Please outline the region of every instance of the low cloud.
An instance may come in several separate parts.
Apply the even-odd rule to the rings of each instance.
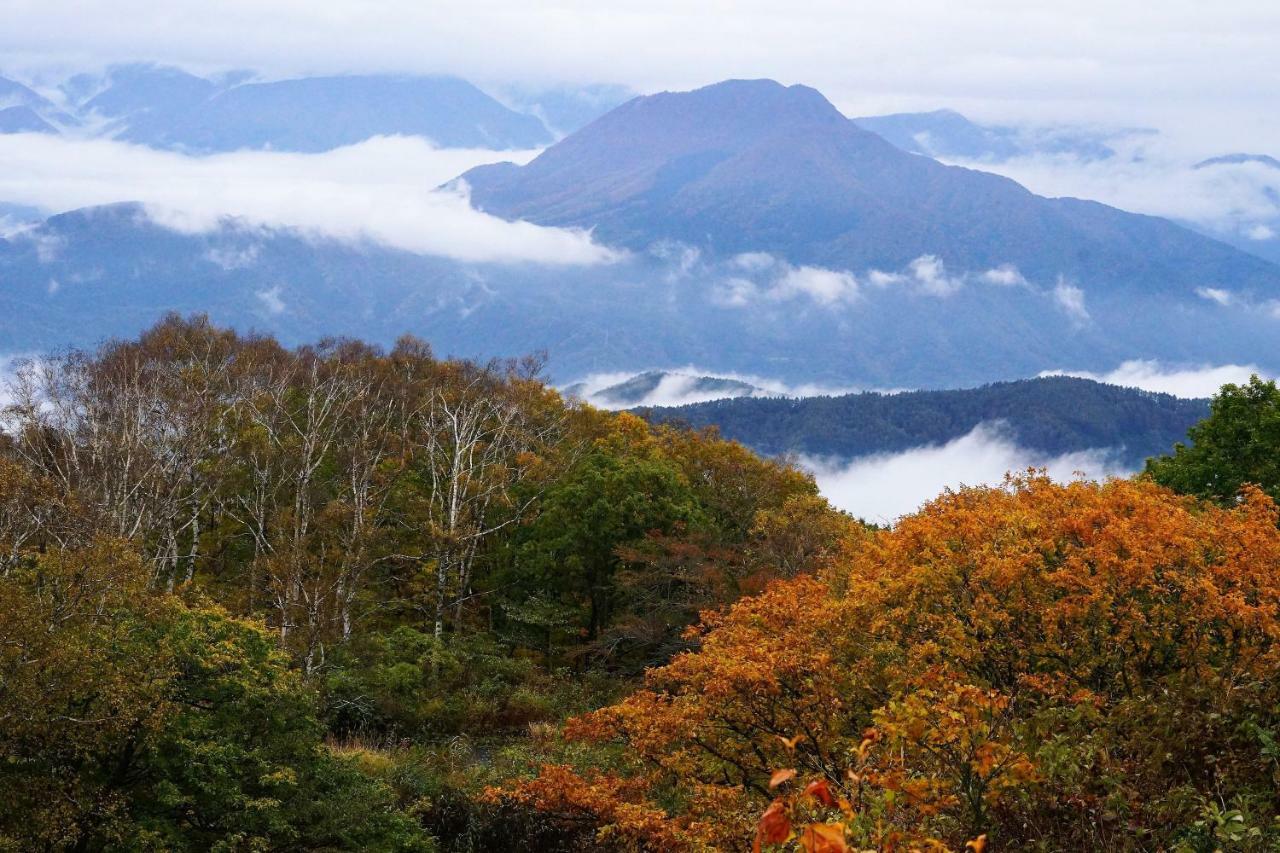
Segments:
[[[1280,320],[1280,299],[1265,299],[1259,300],[1247,295],[1235,293],[1222,288],[1206,287],[1201,287],[1196,289],[1197,296],[1225,308],[1231,308]]]
[[[1195,168],[1196,162],[1224,151],[1188,146],[1171,137],[1140,134],[1107,142],[1118,152],[1111,158],[1084,159],[1070,154],[1040,154],[997,162],[952,160],[948,161],[1008,176],[1036,193],[1051,197],[1071,197],[1095,200],[1128,211],[1156,215],[1192,223],[1218,234],[1262,241],[1274,239],[1280,224],[1280,170],[1257,161],[1219,162]]]
[[[711,291],[712,300],[725,307],[743,307],[763,301],[786,302],[798,299],[807,299],[824,306],[832,306],[854,302],[859,297],[859,282],[851,272],[805,265],[794,266],[768,253],[760,252],[749,252],[733,256],[724,264],[730,274],[720,280]],[[681,265],[682,272],[688,273],[688,267]]]
[[[712,370],[689,365],[669,370],[634,372],[606,372],[590,374],[561,387],[572,390],[576,396],[600,408],[619,409],[641,406],[678,406],[736,397],[796,397],[835,396],[873,389],[805,383],[794,384],[756,375]],[[611,393],[612,389],[644,374],[657,372],[664,375],[652,389],[639,398],[620,400]],[[709,387],[703,380],[723,380],[734,385],[720,384]]]
[[[255,295],[259,301],[262,309],[269,315],[274,316],[278,315],[284,312],[286,305],[282,298],[282,290],[281,286],[277,285],[268,289],[257,291]]]
[[[869,285],[879,288],[895,286],[906,286],[926,295],[943,298],[958,292],[964,285],[966,276],[948,274],[944,264],[936,255],[925,255],[914,259],[902,272],[887,272],[879,270],[871,270],[867,277]]]
[[[1028,283],[1017,267],[1011,264],[1005,264],[998,267],[988,270],[981,274],[980,278],[984,283],[1008,287],[1019,286],[1026,286]]]
[[[243,247],[217,247],[209,249],[203,257],[211,263],[226,271],[251,267],[258,259],[262,248],[257,244],[250,244]]]
[[[1202,298],[1215,303],[1221,306],[1230,306],[1236,300],[1231,292],[1220,288],[1202,287],[1195,290],[1196,294]]]
[[[902,288],[923,296],[944,298],[957,294],[970,280],[1002,287],[1030,285],[1013,264],[1006,264],[978,273],[951,273],[940,258],[934,255],[922,255],[898,271],[871,269],[861,273],[810,266],[794,266],[768,253],[748,252],[732,256],[725,265],[729,273],[712,289],[712,297],[717,303],[729,307],[742,307],[762,301],[784,302],[804,297],[826,307],[856,302],[866,288],[878,289]],[[682,273],[689,270],[682,265]]]
[[[320,154],[250,151],[195,157],[102,139],[88,140],[19,134],[0,136],[0,199],[53,212],[125,201],[141,201],[151,218],[163,226],[187,233],[206,232],[231,218],[247,226],[294,229],[318,237],[374,242],[402,250],[472,262],[528,262],[579,265],[616,261],[619,254],[593,241],[589,231],[540,227],[526,222],[508,222],[472,209],[465,185],[446,190],[437,187],[473,166],[500,160],[528,161],[537,153],[437,148],[417,137],[382,137]]]
[[[1058,307],[1077,325],[1088,323],[1091,317],[1086,306],[1084,291],[1080,288],[1060,280],[1053,290],[1053,298]]]
[[[758,272],[768,269],[777,263],[777,259],[767,252],[746,252],[736,255],[731,259],[730,264],[740,269],[750,272]]]
[[[870,455],[844,463],[805,457],[799,461],[814,474],[822,494],[836,506],[860,518],[877,523],[890,523],[916,510],[946,489],[1002,483],[1007,472],[1044,467],[1052,478],[1065,482],[1081,475],[1093,479],[1129,474],[1110,449],[1098,449],[1051,456],[1019,446],[999,424],[981,424],[965,435],[942,445],[929,445],[899,453]]]
[[[820,304],[831,305],[856,299],[858,292],[858,283],[851,273],[809,266],[802,266],[788,269],[768,292],[771,298],[786,300],[798,295],[808,296]]]
[[[1184,398],[1203,398],[1212,396],[1225,384],[1247,382],[1252,375],[1268,376],[1258,365],[1210,365],[1177,367],[1164,365],[1154,360],[1131,360],[1124,362],[1113,371],[1102,373],[1083,371],[1056,370],[1041,372],[1040,376],[1062,375],[1090,379],[1104,383],[1169,394]]]

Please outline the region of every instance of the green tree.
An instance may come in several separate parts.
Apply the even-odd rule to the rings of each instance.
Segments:
[[[0,630],[0,849],[103,850],[395,850],[424,848],[426,840],[414,823],[397,809],[392,789],[326,748],[313,695],[265,628],[230,616],[218,606],[147,593],[150,571],[138,555],[113,540],[100,540],[85,548],[28,555],[0,578],[0,611],[8,615]]]
[[[618,591],[615,577],[619,564],[618,547],[640,541],[649,532],[667,533],[701,524],[704,518],[687,479],[677,465],[663,454],[641,420],[625,415],[619,417],[614,434],[600,440],[544,494],[538,516],[523,529],[518,552],[518,578],[524,588],[554,590],[582,611],[582,628],[588,640],[595,640],[609,623],[617,606]]]
[[[1234,502],[1242,486],[1248,483],[1256,484],[1274,499],[1280,499],[1280,391],[1274,381],[1265,381],[1255,376],[1244,385],[1226,384],[1213,399],[1210,416],[1188,431],[1191,445],[1177,444],[1172,454],[1147,460],[1146,473],[1158,483],[1174,490],[1226,505]]]

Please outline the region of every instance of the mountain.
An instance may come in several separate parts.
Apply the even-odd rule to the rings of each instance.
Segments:
[[[76,125],[78,120],[62,110],[47,98],[25,85],[11,79],[0,77],[0,133],[38,132],[57,132],[56,124],[68,127]]]
[[[1023,156],[1069,154],[1086,161],[1108,159],[1117,153],[1107,142],[1118,134],[1096,132],[1068,127],[1028,128],[977,124],[954,110],[943,109],[931,112],[862,117],[853,119],[854,123],[881,136],[904,151],[936,158],[997,163]],[[1129,130],[1125,134],[1149,132]]]
[[[1201,169],[1225,165],[1237,165],[1249,163],[1256,163],[1274,169],[1280,170],[1280,160],[1268,155],[1243,153],[1235,153],[1213,157],[1203,160],[1195,164],[1194,168]]]
[[[1265,154],[1251,153],[1232,153],[1206,159],[1194,164],[1193,170],[1205,172],[1210,179],[1218,181],[1224,189],[1254,186],[1260,198],[1252,204],[1239,206],[1241,219],[1234,221],[1192,224],[1188,225],[1215,238],[1276,264],[1280,264],[1280,159]]]
[[[815,90],[763,82],[736,82],[692,92],[635,98],[554,145],[526,167],[500,166],[468,172],[474,203],[509,217],[592,228],[595,240],[631,249],[612,262],[591,264],[468,263],[392,249],[370,239],[342,239],[230,220],[194,233],[163,228],[136,204],[84,209],[17,230],[23,218],[8,217],[0,250],[0,354],[93,342],[107,335],[133,335],[166,310],[206,311],[220,324],[268,330],[290,343],[341,333],[389,343],[406,330],[429,338],[441,353],[483,357],[547,350],[556,381],[648,370],[707,376],[758,375],[770,383],[872,388],[934,388],[967,386],[1056,370],[1104,373],[1131,359],[1155,359],[1170,365],[1249,364],[1280,373],[1280,318],[1275,314],[1280,268],[1156,218],[1136,216],[1086,201],[1041,199],[1006,179],[905,153],[844,118]]]
[[[87,77],[73,78],[71,85],[63,90],[80,95],[77,105],[81,110],[111,119],[126,120],[126,127],[159,126],[161,121],[171,121],[214,95],[221,88],[217,82],[194,75],[177,68],[146,63],[135,63],[109,67],[101,79]]]
[[[845,118],[817,90],[759,80],[730,81],[694,91],[637,97],[551,147],[524,167],[508,163],[477,167],[462,176],[477,207],[503,217],[548,225],[588,227],[603,241],[640,251],[660,241],[676,241],[721,255],[764,251],[792,262],[848,271],[898,270],[925,256],[942,261],[948,269],[977,272],[1012,265],[1028,280],[1048,284],[1066,278],[1085,290],[1185,293],[1216,283],[1280,296],[1280,267],[1158,218],[1131,214],[1087,200],[1040,198],[1009,179],[908,154]]]
[[[49,103],[45,98],[23,84],[8,78],[0,77],[0,107],[19,106],[39,107]]]
[[[1258,364],[1263,370],[1280,371],[1278,321],[1263,306],[1225,305],[1193,294],[1092,293],[1068,310],[1058,289],[960,279],[954,291],[925,290],[915,278],[882,288],[865,285],[833,303],[793,285],[803,272],[784,263],[645,252],[632,253],[614,263],[582,267],[529,264],[464,263],[391,249],[371,241],[329,240],[318,234],[229,222],[203,232],[187,234],[157,225],[139,205],[115,205],[63,213],[0,239],[0,354],[95,343],[107,335],[134,335],[166,311],[207,312],[220,324],[272,332],[290,344],[337,334],[390,343],[407,331],[423,336],[442,354],[487,358],[547,350],[552,378],[564,385],[578,378],[645,368],[695,376],[753,375],[790,386],[807,383],[829,387],[920,388],[958,387],[1058,370],[1105,372],[1134,357],[1173,364]],[[22,223],[31,212],[17,210],[12,221]]]
[[[501,87],[498,94],[502,101],[519,112],[535,116],[558,138],[578,130],[636,95],[634,91],[625,86],[601,84],[542,87],[522,84]]]
[[[356,143],[377,135],[422,135],[442,146],[511,149],[538,147],[553,140],[539,118],[513,111],[466,81],[450,77],[381,75],[312,77],[256,83],[246,71],[209,79],[175,68],[150,64],[112,66],[103,76],[79,75],[64,84],[64,93],[88,117],[107,120],[107,129],[121,139],[145,145],[203,152],[266,148],[291,151],[316,152]]]
[[[750,396],[763,393],[763,389],[742,380],[669,371],[646,371],[624,380],[599,387],[581,382],[572,384],[562,389],[565,393],[604,408],[623,408],[646,405],[665,405],[674,400],[695,401]]]
[[[443,147],[514,149],[541,147],[553,139],[537,117],[514,112],[466,81],[450,77],[372,76],[317,77],[238,85],[218,93],[185,114],[170,128],[148,142],[200,151],[216,151],[269,147],[282,150],[313,152],[353,144],[373,136],[399,134],[424,136]]]
[[[56,134],[60,132],[29,106],[14,106],[0,109],[0,133],[6,134],[17,133],[43,133]]]
[[[1076,378],[1050,377],[987,385],[971,389],[884,394],[872,393],[798,399],[772,398],[741,398],[674,407],[637,410],[652,422],[681,422],[697,428],[715,426],[726,436],[767,455],[795,454],[842,459],[907,450],[915,447],[942,444],[965,435],[983,423],[1003,422],[1019,446],[1051,456],[1100,448],[1122,448],[1118,456],[1128,467],[1138,467],[1146,457],[1169,451],[1175,442],[1185,440],[1187,429],[1208,415],[1208,400],[1190,400]]]

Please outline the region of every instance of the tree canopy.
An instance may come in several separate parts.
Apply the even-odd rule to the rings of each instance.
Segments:
[[[1260,487],[1274,499],[1280,500],[1280,391],[1275,382],[1254,376],[1244,385],[1227,384],[1212,399],[1210,415],[1188,431],[1189,444],[1178,443],[1171,454],[1148,460],[1145,472],[1156,481],[1174,490],[1224,504],[1235,501],[1242,487],[1251,483]]]
[[[979,836],[1002,849],[1213,849],[1216,831],[1233,822],[1260,845],[1276,843],[1275,742],[1280,720],[1280,534],[1275,503],[1255,489],[1230,508],[1207,507],[1146,482],[1057,485],[1035,476],[1016,479],[1005,488],[969,489],[942,497],[889,531],[863,534],[824,575],[775,582],[767,591],[703,620],[699,647],[648,673],[644,690],[568,724],[570,738],[623,745],[631,763],[606,777],[554,766],[508,795],[564,811],[587,812],[639,849],[740,849],[754,837],[764,847],[802,847],[807,850],[962,848]]]

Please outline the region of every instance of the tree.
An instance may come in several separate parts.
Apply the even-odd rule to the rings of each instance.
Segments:
[[[643,422],[629,415],[620,415],[612,432],[601,440],[547,489],[539,504],[539,514],[519,532],[517,578],[524,586],[555,591],[582,612],[581,628],[587,640],[595,640],[612,619],[619,599],[615,575],[620,563],[618,547],[640,541],[649,532],[672,533],[678,526],[693,527],[702,522],[702,515],[685,475],[662,453]]]
[[[893,528],[871,534],[821,575],[787,580],[706,619],[699,648],[649,672],[645,688],[617,704],[570,722],[570,738],[621,744],[633,759],[627,796],[634,801],[637,785],[650,793],[637,802],[663,811],[671,833],[691,833],[699,843],[732,849],[750,842],[801,844],[807,849],[899,849],[936,844],[957,850],[981,834],[1003,849],[1210,849],[1214,810],[1238,810],[1258,832],[1259,844],[1274,843],[1276,744],[1280,716],[1280,510],[1256,488],[1230,507],[1207,506],[1147,482],[1074,483],[1062,486],[1032,475],[1005,486],[948,493]],[[595,810],[607,830],[612,804]]]
[[[1235,501],[1246,482],[1256,484],[1274,499],[1280,500],[1280,391],[1275,382],[1254,377],[1245,385],[1226,384],[1212,400],[1210,416],[1189,430],[1190,446],[1177,443],[1172,454],[1147,460],[1146,474],[1160,484],[1185,494],[1190,494],[1225,505]]]
[[[420,495],[418,516],[423,540],[429,544],[428,558],[434,575],[432,610],[433,635],[442,638],[449,609],[454,608],[455,623],[461,619],[463,603],[471,595],[476,562],[490,538],[521,520],[538,493],[528,485],[544,467],[540,459],[561,435],[563,420],[544,387],[532,380],[541,369],[540,359],[522,363],[477,365],[465,362],[446,365],[426,392],[414,435],[415,469]]]
[[[151,568],[123,542],[101,538],[80,549],[28,550],[0,580],[0,722],[0,848],[70,850],[129,849],[207,850],[212,849],[422,849],[426,839],[399,809],[389,788],[327,750],[315,714],[315,698],[266,631],[201,601],[186,603],[172,595],[149,593]]]

